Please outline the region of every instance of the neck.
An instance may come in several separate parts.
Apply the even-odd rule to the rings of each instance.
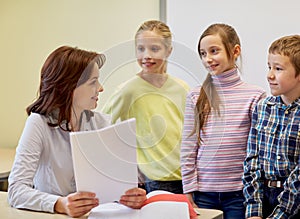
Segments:
[[[83,112],[75,112],[73,109],[70,123],[71,127],[68,127],[72,130],[70,131],[79,131],[80,127],[80,121],[81,113]]]
[[[166,81],[168,77],[166,73],[148,73],[140,72],[138,75],[143,79],[154,86],[159,88],[163,86]]]

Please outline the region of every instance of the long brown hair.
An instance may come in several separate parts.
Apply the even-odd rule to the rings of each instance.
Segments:
[[[219,109],[220,99],[215,87],[212,82],[211,76],[208,72],[207,76],[200,89],[200,94],[196,104],[195,111],[195,121],[193,130],[191,135],[197,133],[198,141],[199,146],[202,140],[200,134],[200,133],[203,128],[208,116],[213,108],[219,115]],[[233,60],[235,55],[231,52],[236,45],[241,45],[239,38],[234,28],[226,24],[217,23],[211,25],[204,31],[200,37],[198,44],[198,54],[202,60],[200,49],[200,44],[202,39],[207,36],[212,35],[219,35],[225,48],[227,56],[229,60]]]
[[[72,109],[73,95],[74,89],[87,81],[90,76],[92,67],[94,63],[98,64],[99,69],[102,67],[105,61],[105,57],[103,54],[99,54],[95,52],[91,52],[67,46],[63,46],[58,48],[49,55],[44,64],[41,70],[40,84],[37,99],[30,105],[26,108],[27,114],[36,113],[47,116],[58,110],[58,113],[55,124],[49,122],[48,126],[58,126],[63,129],[69,131],[68,128],[63,128],[61,124],[70,122]]]

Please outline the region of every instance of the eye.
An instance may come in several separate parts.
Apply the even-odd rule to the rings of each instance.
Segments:
[[[142,46],[138,46],[137,49],[137,51],[142,52],[146,49]]]
[[[91,85],[95,85],[96,84],[98,80],[96,79],[95,79],[91,81],[90,84]]]
[[[206,56],[206,53],[204,51],[200,51],[200,56],[201,58]]]
[[[152,46],[151,49],[153,52],[158,52],[160,49],[160,47],[156,46]]]
[[[276,71],[280,71],[284,70],[280,67],[276,67],[276,69],[275,67]]]
[[[219,50],[215,48],[214,47],[211,51],[212,54],[217,54]]]

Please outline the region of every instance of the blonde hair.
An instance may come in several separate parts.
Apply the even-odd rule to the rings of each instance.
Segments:
[[[138,28],[138,29],[135,36],[135,40],[136,40],[139,34],[145,31],[155,31],[156,33],[164,38],[164,43],[167,49],[172,47],[172,34],[168,26],[164,23],[160,21],[156,20],[150,20],[145,22]]]

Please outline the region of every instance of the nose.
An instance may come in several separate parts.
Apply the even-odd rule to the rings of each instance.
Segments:
[[[105,89],[101,86],[100,85],[98,92],[103,92],[104,90]]]
[[[272,70],[270,69],[267,74],[267,79],[272,80],[274,80],[275,77]]]
[[[205,62],[209,62],[208,63],[212,61],[212,56],[208,54],[206,55],[201,59]]]
[[[103,86],[98,82],[98,87],[99,85],[98,92],[103,92],[104,90]]]
[[[149,49],[145,49],[144,54],[144,59],[150,59],[152,56],[151,51]]]

